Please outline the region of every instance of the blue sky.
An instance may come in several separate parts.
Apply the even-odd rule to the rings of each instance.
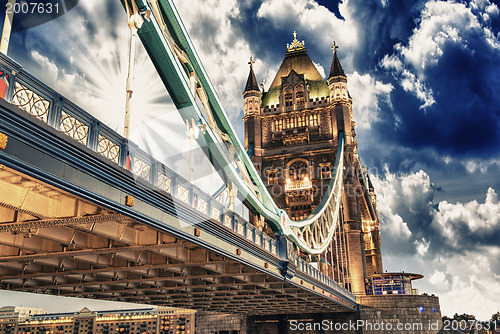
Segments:
[[[305,43],[309,55],[321,73],[328,72],[332,56],[330,48],[334,39],[337,43],[340,60],[348,77],[348,87],[352,97],[360,157],[374,176],[382,229],[382,252],[385,270],[393,271],[420,272],[426,277],[414,284],[422,291],[439,295],[443,314],[472,313],[483,319],[500,310],[500,205],[497,194],[500,189],[500,26],[499,6],[489,0],[446,1],[345,0],[341,1],[288,0],[244,1],[190,0],[175,2],[206,69],[239,135],[243,136],[242,93],[248,73],[248,58],[254,55],[256,75],[259,81],[271,82],[284,56],[285,47],[292,39],[294,29]],[[117,130],[122,131],[125,82],[128,58],[128,31],[124,12],[118,0],[86,0],[80,2],[68,13],[43,25],[13,34],[9,54],[27,70]],[[139,45],[132,125],[132,139],[180,172],[187,170],[186,153],[189,147],[182,124],[142,47]],[[208,176],[198,174],[198,182],[210,188],[218,184]],[[11,294],[3,293],[11,304],[17,301]]]

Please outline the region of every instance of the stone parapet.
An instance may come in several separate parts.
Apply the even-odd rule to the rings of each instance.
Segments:
[[[357,302],[359,303],[360,317],[365,323],[362,334],[406,333],[410,334],[417,333],[430,333],[434,334],[438,332],[442,325],[441,315],[438,297],[425,295],[378,295],[376,296],[363,296],[357,297]]]

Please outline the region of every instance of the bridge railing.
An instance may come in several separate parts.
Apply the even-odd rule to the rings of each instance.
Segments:
[[[279,257],[280,252],[278,242],[234,212],[229,210],[210,195],[206,193],[141,149],[134,143],[126,139],[91,115],[22,69],[21,66],[8,57],[0,53],[0,97],[23,110],[82,145],[101,155],[117,165],[133,173],[135,177],[169,194],[178,201],[192,208],[274,255]],[[345,293],[335,281],[298,256],[294,262],[298,270],[335,289],[340,292]]]

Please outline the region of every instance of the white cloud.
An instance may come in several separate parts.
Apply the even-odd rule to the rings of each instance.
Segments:
[[[415,174],[412,174],[408,177],[398,177],[394,174],[391,174],[386,167],[386,179],[383,180],[374,175],[372,179],[377,195],[377,206],[381,219],[381,228],[384,235],[388,235],[392,238],[404,240],[409,240],[412,235],[412,232],[409,227],[408,224],[398,212],[401,206],[401,202],[411,202],[411,197],[414,197],[413,190],[408,187],[403,185],[406,181],[407,178],[415,178]],[[415,192],[420,191],[415,188]]]
[[[385,178],[371,176],[377,196],[377,206],[381,223],[382,237],[382,251],[384,259],[384,268],[390,270],[404,270],[410,272],[421,272],[426,278],[415,283],[417,288],[423,286],[425,292],[434,293],[439,296],[443,315],[451,316],[456,312],[474,314],[480,319],[487,320],[497,309],[500,296],[500,246],[492,239],[500,232],[500,202],[497,194],[493,188],[488,189],[484,200],[474,200],[464,203],[451,203],[444,201],[433,204],[434,190],[430,176],[422,170],[415,173],[401,174],[393,174],[386,168]],[[403,245],[412,243],[413,250],[405,250]]]
[[[498,196],[493,188],[490,187],[487,192],[485,202],[480,204],[476,200],[466,203],[459,203],[453,204],[446,201],[440,202],[434,216],[433,225],[439,230],[445,231],[444,236],[448,238],[452,242],[458,238],[453,232],[460,229],[461,226],[466,225],[471,232],[488,233],[500,228],[500,204],[498,200]]]
[[[500,277],[491,266],[493,254],[499,254],[500,247],[496,247],[492,250],[485,248],[478,251],[461,254],[455,254],[437,255],[433,258],[423,257],[419,254],[409,255],[392,254],[388,255],[383,253],[384,265],[384,270],[393,271],[401,270],[423,274],[424,279],[413,281],[413,287],[418,289],[420,293],[436,294],[439,298],[441,314],[451,317],[456,313],[460,314],[464,313],[473,314],[480,320],[489,320],[490,316],[498,311],[498,301],[500,297]]]
[[[439,59],[443,54],[443,48],[446,43],[467,43],[461,37],[466,31],[480,29],[481,27],[476,17],[468,7],[461,3],[437,1],[428,1],[422,10],[419,25],[414,31],[407,46],[398,45],[403,59],[413,67],[417,72],[419,76],[423,74],[423,70],[429,65],[436,64]]]
[[[114,21],[104,20],[94,14],[101,1],[90,2],[86,1],[83,6],[79,6],[57,19],[33,29],[27,30],[26,44],[32,46],[31,56],[39,66],[28,70],[37,77],[43,77],[47,84],[118,132],[122,134],[125,105],[125,88],[128,71],[129,47],[129,31],[127,27],[125,11]],[[141,43],[138,40],[137,49],[133,106],[131,124],[132,131],[139,129],[146,121],[161,115],[161,111],[169,107],[165,104],[157,101],[167,99],[168,95]],[[50,53],[44,54],[40,50],[50,49]],[[42,42],[47,48],[37,48]],[[51,59],[55,53],[58,59]],[[45,74],[47,68],[50,75]]]
[[[366,73],[362,75],[355,71],[353,74],[348,75],[349,81],[348,85],[350,94],[355,102],[353,106],[354,118],[358,127],[362,129],[366,129],[370,128],[372,123],[378,120],[381,109],[379,105],[379,101],[385,101],[385,103],[392,107],[390,95],[394,87],[390,84],[385,84],[382,82],[374,79],[370,74]]]
[[[392,235],[390,236],[408,240],[412,234],[406,222],[403,221],[402,217],[397,214],[392,213],[388,212],[383,212],[386,210],[380,210],[380,214],[384,217],[384,224],[382,228],[383,233],[387,235]]]
[[[321,64],[313,62],[313,63],[322,77],[326,79],[326,74],[324,68]]]
[[[500,166],[500,159],[482,160],[473,159],[465,161],[464,160],[463,164],[468,173],[473,174],[478,172],[483,173],[483,174],[487,172],[490,167],[496,166]]]
[[[410,211],[414,213],[419,212],[428,208],[433,196],[433,191],[431,187],[431,183],[430,178],[422,169],[416,173],[412,173],[400,178],[401,184],[402,194],[404,195],[404,199],[408,206]]]
[[[440,271],[436,269],[433,273],[429,278],[429,282],[433,285],[442,289],[448,289],[450,283],[449,282],[446,276],[446,272]]]
[[[474,314],[479,319],[484,320],[488,320],[491,315],[498,311],[498,301],[500,297],[500,275],[493,272],[490,264],[492,259],[488,255],[481,252],[468,252],[463,255],[454,255],[441,260],[446,264],[444,277],[445,281],[439,281],[438,278],[443,278],[441,274],[436,273],[436,276],[430,275],[430,282],[439,292],[442,314],[451,316],[455,313],[463,313]]]
[[[428,175],[422,170],[415,173],[411,173],[404,175],[397,175],[390,172],[386,165],[386,174],[385,179],[381,179],[376,176],[372,177],[373,182],[377,193],[377,201],[380,203],[379,208],[380,212],[397,212],[403,208],[409,213],[421,213],[425,211],[429,212],[433,194],[432,184]]]
[[[424,109],[434,104],[435,100],[433,91],[427,86],[423,83],[423,80],[409,70],[404,67],[403,62],[394,55],[389,56],[385,55],[383,59],[380,62],[380,66],[387,70],[391,70],[394,77],[398,80],[405,91],[412,93],[423,103],[420,107]]]
[[[435,65],[443,55],[446,45],[451,43],[460,45],[466,49],[468,45],[468,37],[471,32],[479,33],[492,47],[500,48],[500,43],[489,28],[481,25],[480,20],[481,14],[487,14],[487,18],[481,21],[489,20],[489,15],[498,15],[498,8],[487,0],[473,1],[468,5],[451,1],[447,2],[433,0],[426,3],[421,13],[417,28],[413,29],[413,34],[406,45],[399,43],[394,46],[394,53],[383,57],[379,65],[387,70],[391,71],[394,76],[400,83],[404,90],[413,93],[422,103],[421,108],[425,109],[435,103],[434,93],[431,88],[427,85],[425,73],[426,69]],[[481,13],[475,14],[472,9],[478,9]]]
[[[430,246],[430,242],[425,240],[425,237],[424,239],[415,241],[417,253],[422,256],[424,256],[427,252]]]
[[[339,9],[346,20],[340,20],[333,13],[323,6],[312,0],[293,0],[284,2],[281,0],[265,0],[258,10],[257,17],[263,19],[268,19],[278,28],[290,28],[297,31],[299,40],[305,39],[307,49],[307,37],[313,35],[318,44],[328,46],[334,40],[342,47],[343,55],[348,55],[350,50],[354,49],[359,43],[357,28],[355,24],[356,20],[351,18],[353,8],[349,7],[347,2],[340,3]],[[352,58],[348,57],[342,60],[344,68],[348,70],[352,69]],[[292,22],[289,18],[294,18]]]
[[[48,82],[57,82],[57,79],[59,75],[59,70],[55,64],[55,63],[51,61],[46,57],[42,55],[37,51],[32,51],[31,54],[32,59],[45,69],[46,73],[44,80]]]

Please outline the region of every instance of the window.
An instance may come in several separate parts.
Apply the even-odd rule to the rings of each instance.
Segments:
[[[299,104],[304,104],[304,91],[298,91],[296,94],[296,103]]]
[[[271,169],[266,171],[267,175],[267,184],[269,185],[273,185],[278,183],[278,170],[276,169]]]
[[[288,170],[288,179],[292,181],[299,181],[304,180],[304,179],[309,177],[309,172],[308,163],[306,160],[300,159],[296,159],[289,163]]]
[[[286,107],[294,105],[293,104],[292,93],[285,93],[284,100],[285,98],[285,105]]]
[[[321,172],[321,179],[327,179],[331,178],[331,163],[322,163],[320,164]]]
[[[283,119],[281,118],[277,119],[275,119],[274,122],[275,126],[273,127],[275,127],[275,131],[282,131],[283,129]]]
[[[309,126],[313,127],[317,127],[318,125],[318,116],[317,114],[313,114],[309,116]]]
[[[298,127],[302,127],[306,126],[305,121],[305,117],[304,115],[300,115],[298,116],[297,117],[297,125]]]
[[[336,86],[335,89],[335,99],[339,99],[341,98],[340,87],[341,86]]]

